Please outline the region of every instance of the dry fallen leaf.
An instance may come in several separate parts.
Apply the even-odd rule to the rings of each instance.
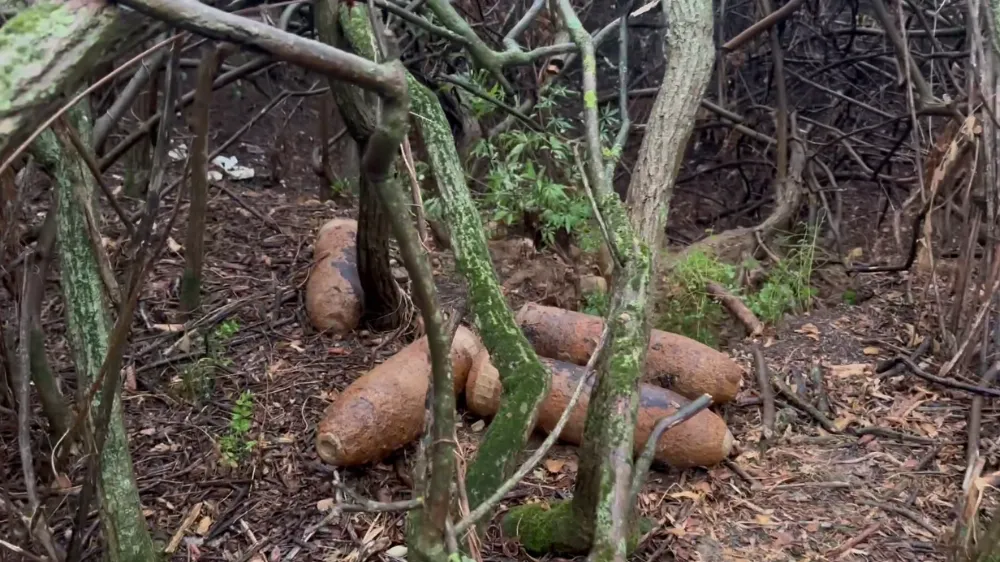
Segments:
[[[470,425],[470,429],[474,432],[482,432],[486,425],[484,420],[478,420]]]
[[[195,531],[197,534],[203,536],[207,534],[212,524],[212,520],[210,516],[205,516],[201,518]]]
[[[771,522],[771,517],[766,514],[757,513],[754,518],[757,523],[763,525],[769,525]]]
[[[402,545],[396,545],[386,550],[386,554],[391,557],[398,558],[405,558],[408,551],[407,547]]]
[[[863,351],[864,355],[871,356],[877,356],[881,352],[880,348],[872,346],[864,347]]]
[[[150,451],[153,453],[158,453],[175,452],[180,449],[180,444],[170,444],[161,442],[154,446]]]
[[[689,499],[696,502],[702,499],[702,494],[692,491],[682,491],[678,492],[669,494],[669,497],[676,499]]]
[[[556,474],[561,472],[565,464],[565,461],[560,459],[547,459],[544,463],[546,470],[552,474]]]
[[[778,531],[772,535],[776,540],[771,544],[772,548],[782,548],[794,542],[794,538],[790,533]]]
[[[333,498],[327,498],[318,501],[316,505],[318,511],[322,512],[326,512],[330,510],[334,507],[335,503]]]
[[[867,364],[860,363],[854,364],[835,365],[829,366],[830,373],[836,377],[845,378],[855,376],[860,376],[865,374],[869,366]]]
[[[815,340],[815,341],[819,341],[819,337],[820,331],[814,324],[810,323],[806,323],[799,328],[795,330],[796,333],[800,333],[805,335]]]
[[[168,237],[167,244],[170,251],[174,253],[179,253],[184,248],[171,237]]]

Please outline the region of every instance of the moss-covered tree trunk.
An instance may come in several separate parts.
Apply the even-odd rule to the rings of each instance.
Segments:
[[[375,329],[388,330],[397,327],[404,317],[401,291],[392,274],[389,249],[391,222],[378,195],[368,179],[362,176],[359,182],[359,196],[358,227],[356,245],[359,278],[364,294],[364,320]],[[364,153],[376,123],[374,111],[377,102],[373,96],[367,94],[361,89],[341,81],[329,80],[331,91],[342,118],[360,153]],[[316,23],[320,40],[328,44],[342,48],[346,42],[341,37],[339,19],[339,3],[335,0],[321,0],[317,5]],[[356,46],[355,51],[369,59],[375,58],[372,43]],[[367,23],[367,14],[360,10],[364,18]]]
[[[712,5],[710,0],[674,0],[663,3],[669,25],[666,37],[667,63],[662,85],[651,114],[628,195],[628,218],[624,216],[620,201],[601,172],[600,152],[593,145],[597,138],[596,115],[594,70],[596,63],[590,39],[568,6],[568,0],[561,0],[563,17],[575,43],[581,46],[587,119],[591,161],[587,162],[587,175],[600,193],[599,204],[621,266],[615,268],[609,313],[607,341],[598,352],[596,385],[591,397],[580,454],[581,464],[572,502],[546,512],[533,505],[513,510],[505,522],[505,528],[517,531],[529,549],[580,551],[590,546],[590,561],[624,561],[635,507],[632,503],[634,429],[638,406],[638,392],[649,334],[647,294],[657,248],[665,222],[673,187],[699,104],[710,75],[714,53],[712,38]]]
[[[491,495],[516,469],[519,457],[535,425],[538,406],[548,391],[549,374],[518,326],[497,281],[479,213],[472,200],[447,118],[436,95],[409,74],[407,80],[414,120],[419,130],[442,201],[451,239],[451,245],[460,271],[467,282],[470,307],[481,336],[501,377],[503,392],[500,408],[489,427],[467,472],[466,481],[470,509],[474,508]],[[341,26],[350,45],[365,56],[371,57],[371,31],[364,5],[359,5],[352,10],[342,9]],[[319,12],[317,20],[320,27],[322,19],[330,15]]]
[[[488,249],[485,233],[478,211],[471,198],[455,144],[439,101],[430,90],[410,76],[409,81],[411,101],[442,202],[450,236],[450,242],[460,271],[467,282],[470,307],[483,340],[499,373],[503,388],[500,407],[487,430],[467,473],[467,484],[470,509],[474,508],[491,495],[516,469],[519,457],[535,425],[538,406],[548,392],[550,375],[519,328],[500,288]]]
[[[87,207],[93,203],[94,182],[85,164],[66,137],[49,131],[38,139],[34,153],[53,178],[58,201],[57,230],[62,289],[66,305],[67,331],[73,351],[79,387],[86,387],[98,374],[108,351],[109,317],[96,256],[88,238]],[[156,553],[143,515],[123,420],[120,394],[116,390],[105,443],[100,461],[99,489],[100,493],[100,516],[108,545],[107,556],[113,562],[147,562],[156,559]],[[80,105],[70,113],[72,121],[83,139],[90,139],[90,119]],[[100,410],[100,396],[99,392],[90,408],[93,413]]]
[[[21,11],[0,28],[0,165],[7,159],[14,148],[26,139],[34,127],[50,116],[67,91],[72,91],[85,76],[121,30],[117,6],[100,0],[84,0],[72,3],[43,0]]]

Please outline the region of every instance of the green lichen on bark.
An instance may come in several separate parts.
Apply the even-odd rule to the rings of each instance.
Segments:
[[[54,102],[65,92],[74,88],[90,70],[92,64],[117,34],[118,9],[99,1],[72,5],[61,2],[43,1],[21,11],[0,28],[0,155],[5,155],[7,151],[26,134],[26,130],[45,117],[49,104]]]
[[[563,501],[550,504],[535,503],[514,507],[505,515],[502,521],[504,535],[517,538],[526,551],[533,554],[556,553],[573,554],[583,552],[589,547],[589,540],[582,536],[577,522],[579,517],[574,513],[571,501]]]
[[[514,507],[504,517],[501,524],[504,534],[518,539],[527,552],[538,555],[547,553],[576,554],[587,551],[591,543],[578,527],[579,515],[573,512],[572,501],[567,500],[551,504],[537,503]],[[629,536],[627,547],[627,554],[634,552],[642,535],[654,529],[654,522],[647,518],[641,518]]]
[[[476,324],[501,378],[503,389],[500,408],[490,425],[467,474],[469,502],[472,509],[485,499],[516,469],[518,457],[535,425],[538,406],[549,390],[550,375],[519,328],[499,286],[490,256],[481,219],[469,193],[457,151],[443,111],[438,100],[431,91],[409,75],[408,82],[415,119],[423,137],[433,173],[436,178],[451,236],[451,243],[459,269],[468,284],[469,300]]]
[[[583,55],[583,81],[588,152],[587,171],[612,246],[621,267],[615,267],[606,341],[597,354],[597,382],[590,399],[580,454],[581,464],[570,511],[579,530],[591,539],[589,561],[624,560],[628,550],[628,537],[634,534],[634,506],[630,504],[633,473],[634,429],[638,406],[638,390],[648,342],[647,293],[654,265],[648,243],[657,247],[680,159],[691,131],[697,106],[708,80],[713,55],[711,2],[704,0],[678,0],[668,3],[667,69],[642,149],[629,191],[628,212],[603,176],[595,109],[587,102],[588,94],[596,93],[596,82],[589,58],[593,56],[593,46],[568,0],[557,1],[570,34]],[[532,517],[532,524],[542,537],[565,525],[565,513],[537,512]]]
[[[94,183],[82,160],[71,145],[60,142],[54,133],[47,131],[38,139],[33,152],[53,178],[58,201],[57,230],[61,278],[67,313],[67,329],[81,386],[85,388],[99,373],[108,349],[109,321],[102,283],[94,250],[88,239],[85,206],[91,204]],[[146,562],[157,559],[142,510],[122,416],[121,397],[116,391],[106,439],[100,462],[100,513],[108,548],[108,558],[113,562]],[[70,112],[71,120],[83,139],[90,139],[90,122],[81,106]],[[91,411],[97,411],[100,406],[100,393],[96,394]]]

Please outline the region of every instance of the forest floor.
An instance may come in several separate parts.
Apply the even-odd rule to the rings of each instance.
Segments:
[[[258,126],[230,152],[260,175],[246,182],[223,182],[228,192],[211,190],[203,308],[210,321],[233,320],[238,329],[218,353],[230,362],[219,371],[211,398],[197,406],[179,396],[178,388],[185,368],[201,354],[201,342],[177,332],[177,283],[184,263],[180,247],[169,248],[145,287],[126,362],[125,415],[143,505],[158,540],[168,541],[193,509],[200,509],[173,560],[277,561],[294,559],[333,561],[390,560],[404,542],[404,520],[397,514],[345,514],[316,530],[333,496],[332,469],[320,463],[315,450],[315,427],[327,406],[355,378],[402,347],[404,338],[361,330],[341,339],[316,333],[306,319],[302,290],[312,262],[311,245],[318,226],[336,216],[354,216],[355,202],[348,196],[321,204],[306,155],[312,141],[311,118],[301,114],[292,123],[282,180],[259,173],[273,168],[274,131]],[[813,311],[770,326],[759,342],[769,367],[795,384],[808,381],[815,361],[819,363],[836,422],[844,427],[877,426],[917,437],[909,442],[877,435],[828,435],[812,419],[785,408],[778,413],[784,430],[766,451],[756,446],[762,429],[748,341],[738,341],[726,351],[747,370],[736,401],[719,409],[739,443],[732,461],[753,478],[753,485],[727,466],[679,471],[657,467],[641,495],[639,509],[656,524],[643,539],[633,560],[763,561],[768,560],[944,560],[963,478],[965,426],[969,395],[936,388],[905,374],[880,379],[872,370],[877,361],[914,348],[922,328],[912,303],[921,284],[903,274],[883,274],[860,279],[871,298],[849,307],[836,296],[818,300]],[[529,560],[516,544],[504,538],[496,523],[507,506],[565,498],[571,493],[578,462],[575,447],[556,445],[545,461],[511,493],[483,537],[483,560]],[[531,300],[564,305],[568,276],[559,257],[542,251],[529,261],[542,276],[522,274],[527,265],[498,242],[495,261],[514,307]],[[343,482],[360,494],[383,501],[409,498],[412,445],[377,465],[339,471]],[[253,394],[252,454],[234,469],[220,464],[220,442],[228,428],[238,396],[246,390]],[[58,536],[72,528],[68,497],[79,493],[83,465],[74,468],[68,482],[43,489],[47,501],[58,508],[52,521]],[[0,461],[0,480],[21,487],[14,418],[0,416]],[[434,253],[441,299],[450,304],[464,298],[449,252]],[[475,449],[482,423],[463,410],[459,437],[467,459]],[[993,464],[1000,408],[984,409],[983,448]],[[57,301],[44,312],[47,333],[63,334],[63,305]],[[58,335],[50,347],[60,373],[73,372],[65,341]],[[214,121],[221,139],[244,122],[223,114]],[[36,442],[47,441],[43,428],[35,427]],[[47,458],[51,442],[35,458]]]

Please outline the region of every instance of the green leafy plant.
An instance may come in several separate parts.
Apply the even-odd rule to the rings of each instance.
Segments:
[[[814,265],[816,248],[816,231],[812,230],[798,236],[790,238],[787,245],[788,250],[785,258],[771,268],[767,279],[759,291],[745,299],[748,307],[764,322],[772,323],[778,320],[787,312],[799,313],[808,309],[816,292],[810,284]]]
[[[706,292],[706,284],[711,281],[732,290],[735,286],[736,268],[721,262],[703,252],[692,252],[682,260],[676,263],[671,271],[667,292],[663,300],[663,310],[658,322],[658,327],[663,330],[685,335],[708,345],[715,346],[717,329],[726,318],[726,313],[718,302]]]
[[[581,312],[592,315],[604,317],[607,313],[610,302],[608,292],[594,291],[583,294],[582,301]]]
[[[330,195],[335,198],[354,193],[354,184],[346,178],[340,177],[330,182]]]
[[[713,281],[740,298],[765,323],[775,323],[787,312],[799,313],[809,309],[816,292],[810,285],[816,253],[816,231],[808,231],[802,235],[788,237],[782,245],[787,255],[768,270],[768,277],[759,290],[748,294],[742,291],[736,281],[736,268],[702,252],[692,252],[673,265],[669,276],[666,290],[660,301],[661,309],[656,326],[664,330],[685,335],[710,346],[716,346],[718,329],[727,318],[727,313],[717,301],[706,292],[706,284]],[[750,261],[743,265],[748,270],[756,267],[756,262]]]
[[[227,434],[220,438],[220,450],[223,463],[235,469],[252,451],[257,441],[249,440],[248,436],[253,420],[254,398],[252,392],[248,390],[242,393],[234,405]]]
[[[218,368],[231,366],[232,361],[223,355],[226,345],[240,329],[239,323],[234,319],[227,319],[219,324],[205,339],[206,355],[186,366],[181,372],[181,390],[184,396],[196,402],[206,399],[210,396],[215,386],[215,375]]]
[[[560,114],[559,110],[574,93],[563,87],[551,87],[540,100],[530,118],[541,125],[541,131],[526,127],[509,129],[490,138],[482,139],[471,149],[471,156],[489,163],[484,188],[477,202],[484,219],[505,226],[523,224],[531,220],[538,229],[544,244],[553,245],[559,231],[571,235],[583,251],[596,251],[600,242],[600,235],[593,222],[592,206],[582,187],[582,172],[574,157],[574,145],[579,142],[574,136],[575,122]],[[615,111],[604,111],[601,118],[602,139],[611,144],[618,123]],[[497,111],[495,105],[480,100],[468,103],[471,111],[478,116],[490,115]],[[502,100],[502,88],[484,86],[485,74],[476,74],[473,79],[480,87]],[[428,201],[428,216],[432,204]]]

